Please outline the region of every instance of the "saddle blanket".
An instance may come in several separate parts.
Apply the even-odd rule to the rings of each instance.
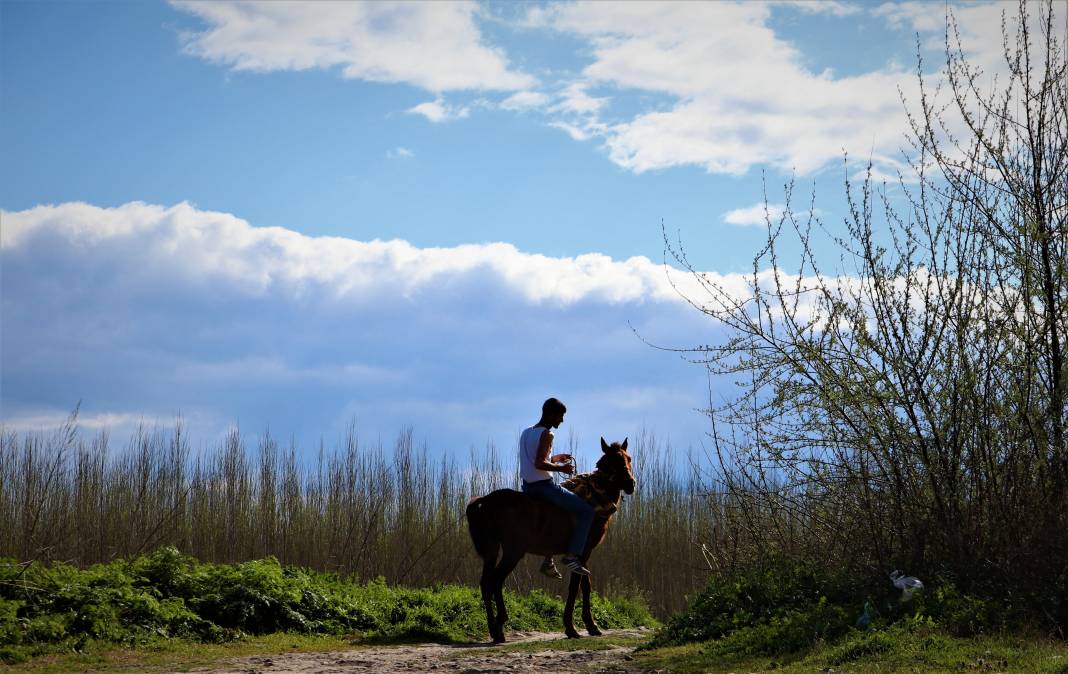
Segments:
[[[562,482],[561,486],[581,497],[593,506],[596,514],[605,517],[611,517],[618,509],[618,490],[614,501],[610,495],[611,491],[606,479],[596,473],[584,473],[573,476]]]

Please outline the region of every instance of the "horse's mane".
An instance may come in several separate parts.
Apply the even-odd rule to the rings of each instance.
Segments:
[[[604,453],[596,462],[596,467],[597,471],[607,471],[609,467],[609,463],[613,461],[620,461],[625,453],[619,442],[614,442],[609,446],[609,450]]]

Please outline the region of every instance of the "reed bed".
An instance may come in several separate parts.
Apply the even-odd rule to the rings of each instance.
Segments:
[[[48,434],[0,430],[0,557],[62,561],[82,566],[140,554],[169,544],[204,561],[236,562],[273,555],[282,562],[364,580],[382,577],[390,584],[421,586],[448,583],[476,584],[481,567],[470,542],[463,513],[469,499],[501,487],[518,486],[514,452],[489,445],[460,457],[415,444],[411,428],[400,432],[392,446],[362,443],[354,425],[335,446],[307,450],[263,434],[251,448],[235,428],[216,446],[193,451],[181,420],[169,429],[140,427],[117,451],[107,433],[88,436],[78,431],[74,418],[61,430]],[[591,564],[597,591],[616,596],[642,596],[658,616],[667,616],[684,606],[686,596],[705,585],[710,570],[701,545],[711,540],[719,502],[708,491],[695,461],[682,462],[671,448],[645,432],[630,440],[639,489],[625,501]],[[540,588],[559,595],[567,586],[537,574],[537,559],[529,557],[510,578],[510,587],[520,592]],[[579,452],[573,437],[571,450],[580,457],[579,470],[592,470],[594,451]]]

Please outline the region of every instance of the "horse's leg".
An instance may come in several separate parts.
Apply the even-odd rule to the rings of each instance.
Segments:
[[[573,621],[573,613],[575,601],[581,577],[577,574],[571,573],[567,598],[564,606],[563,617],[565,633],[568,638],[580,638],[580,634],[575,629]]]
[[[503,587],[507,578],[525,554],[522,550],[515,551],[505,548],[502,558],[495,571],[495,578],[494,591],[497,612],[496,619],[496,629],[494,633],[494,643],[505,643],[504,626],[508,620],[508,616],[503,596]]]
[[[582,576],[580,580],[583,600],[582,618],[588,633],[593,636],[600,636],[602,633],[596,624],[592,615],[591,594],[592,583],[590,576]],[[587,560],[583,560],[584,566]]]
[[[493,598],[495,583],[496,551],[492,558],[484,558],[483,569],[480,580],[480,588],[486,613],[488,630],[492,639],[496,642],[495,622],[493,611]]]

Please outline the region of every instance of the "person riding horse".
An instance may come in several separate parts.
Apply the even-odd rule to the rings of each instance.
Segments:
[[[523,432],[520,444],[520,463],[523,480],[523,493],[508,489],[498,489],[484,496],[472,497],[466,508],[468,526],[476,552],[483,562],[480,585],[489,631],[494,643],[505,642],[504,626],[509,620],[503,594],[504,582],[525,554],[536,554],[551,560],[552,555],[564,553],[563,561],[571,572],[568,593],[563,612],[564,632],[570,638],[579,638],[573,623],[573,612],[578,591],[582,592],[582,619],[588,633],[595,636],[601,634],[592,614],[590,573],[586,567],[591,553],[604,539],[610,522],[625,494],[633,494],[636,486],[627,441],[609,443],[602,437],[600,442],[602,454],[593,472],[568,478],[562,485],[574,493],[568,492],[553,483],[552,472],[575,473],[568,454],[552,455],[552,430],[561,424],[567,408],[555,398],[546,400],[539,423]]]
[[[566,406],[556,398],[549,398],[543,403],[541,417],[535,425],[523,431],[519,444],[519,459],[520,475],[523,481],[522,492],[536,499],[553,504],[573,515],[575,521],[568,543],[567,554],[561,560],[567,571],[586,576],[590,573],[583,565],[579,558],[584,549],[595,511],[588,501],[554,483],[551,472],[574,473],[575,469],[572,457],[568,454],[551,455],[554,435],[552,431],[562,423],[566,412]],[[547,556],[542,565],[542,572],[551,577],[561,578],[552,561],[552,556]]]

